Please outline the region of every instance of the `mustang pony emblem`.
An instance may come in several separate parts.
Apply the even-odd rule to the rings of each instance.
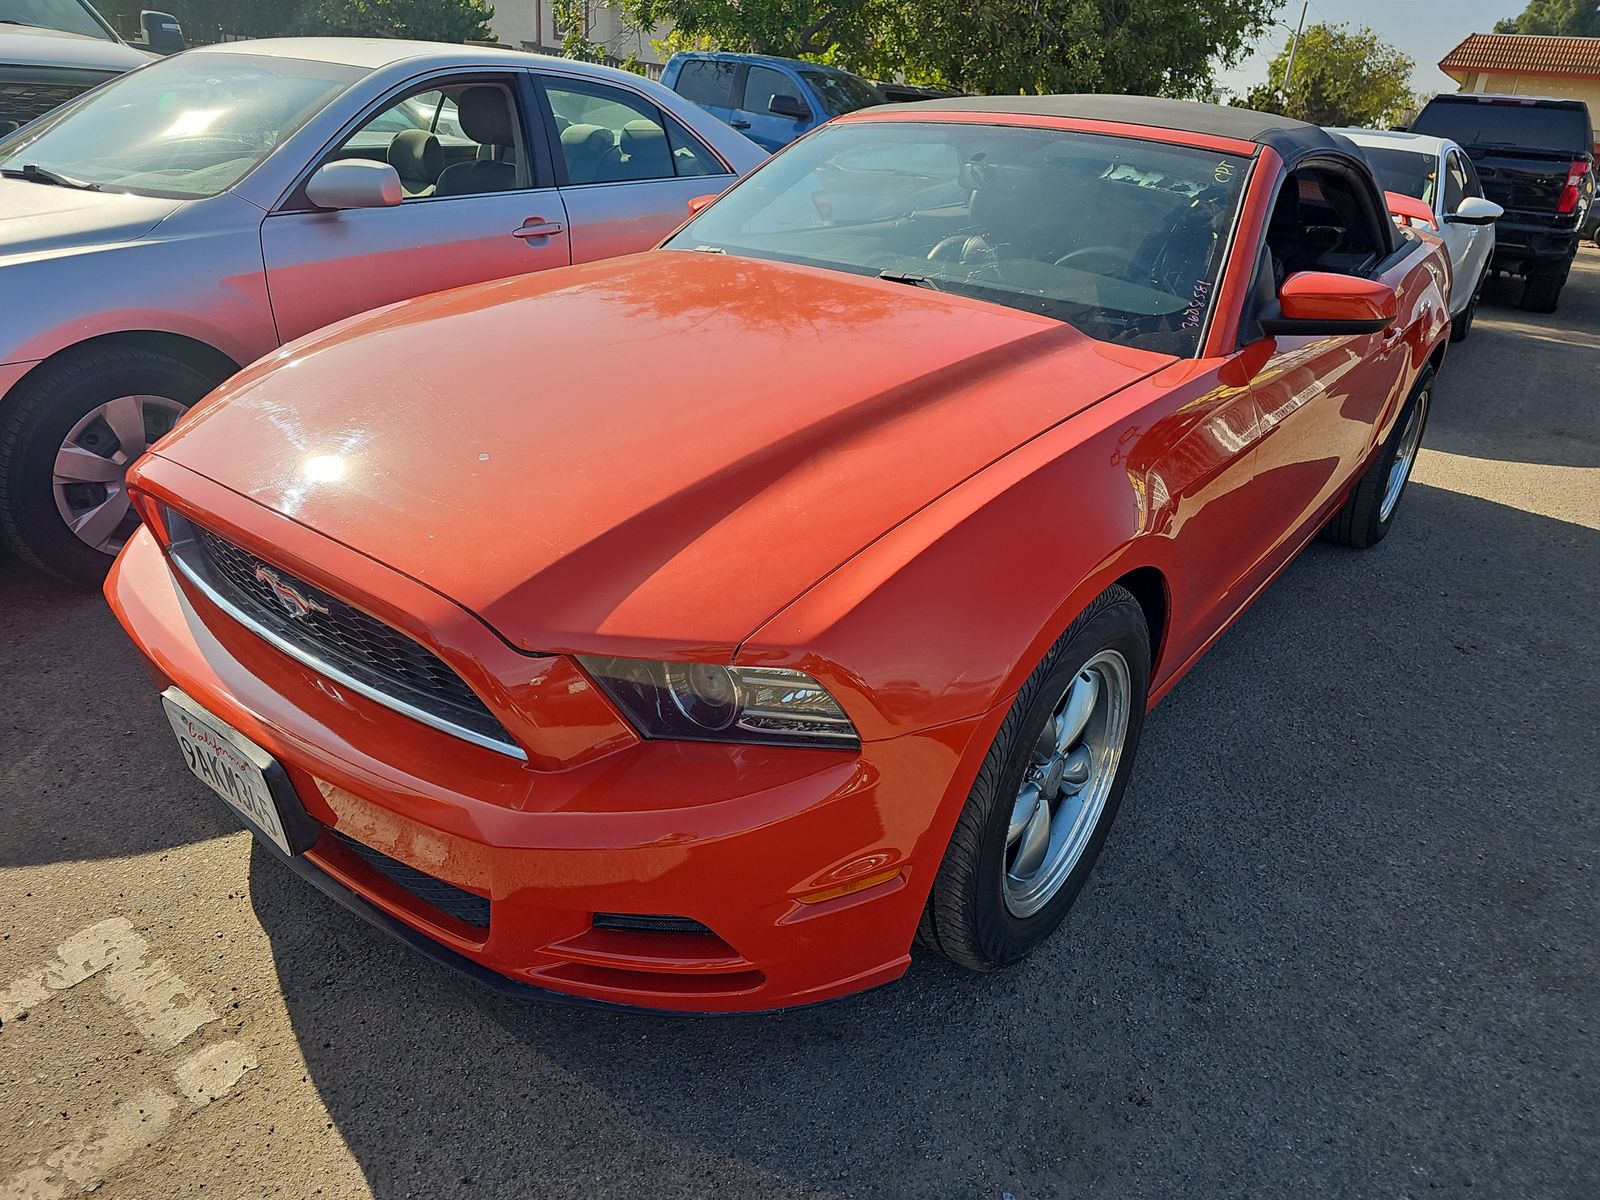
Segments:
[[[303,619],[313,612],[329,614],[330,610],[324,605],[303,595],[297,590],[283,582],[276,572],[263,565],[258,565],[254,572],[254,578],[266,584],[291,618],[296,620]]]

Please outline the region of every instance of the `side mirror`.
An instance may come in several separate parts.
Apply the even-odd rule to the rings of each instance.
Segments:
[[[403,201],[403,191],[399,175],[392,166],[367,160],[350,159],[326,163],[312,175],[305,188],[307,199],[318,208],[332,210],[379,208],[397,206]]]
[[[1398,299],[1393,289],[1380,283],[1352,276],[1320,272],[1302,272],[1291,276],[1280,289],[1278,300],[1279,314],[1261,318],[1261,330],[1269,336],[1340,336],[1381,332],[1394,324],[1399,314]]]
[[[1454,213],[1445,218],[1448,223],[1481,226],[1492,225],[1504,215],[1504,207],[1480,197],[1466,197]]]
[[[181,26],[175,17],[167,13],[143,9],[139,14],[139,23],[144,47],[157,54],[168,55],[184,51],[186,45]]]
[[[769,112],[775,115],[798,121],[808,120],[811,114],[807,105],[795,96],[784,94],[776,94],[769,100]]]
[[[709,194],[695,197],[690,199],[687,205],[688,213],[690,217],[696,216],[718,198],[720,194]]]

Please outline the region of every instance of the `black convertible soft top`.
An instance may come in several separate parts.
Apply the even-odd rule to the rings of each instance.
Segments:
[[[1333,150],[1351,155],[1354,145],[1316,125],[1251,110],[1153,97],[1093,94],[1068,94],[1039,96],[964,97],[884,106],[863,113],[887,111],[1017,114],[1110,121],[1231,138],[1267,146],[1291,162],[1311,152]]]

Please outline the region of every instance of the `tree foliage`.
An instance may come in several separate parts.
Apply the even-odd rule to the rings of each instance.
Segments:
[[[1581,36],[1600,36],[1600,7],[1592,0],[1529,0],[1527,7],[1520,15],[1500,21],[1495,28],[1497,33]]]
[[[269,5],[257,0],[171,0],[157,5],[156,0],[111,0],[100,9],[126,32],[136,29],[139,9],[157,7],[176,15],[191,40],[198,42],[214,41],[219,35],[258,37],[336,35],[415,38],[451,42],[490,39],[489,24],[495,10],[489,0],[277,0]]]
[[[729,50],[763,52],[830,62],[876,78],[903,77],[909,81],[971,92],[1005,94],[1075,91],[1115,91],[1193,96],[1209,89],[1216,64],[1234,62],[1268,24],[1282,0],[987,0],[977,5],[968,0],[622,0],[626,18],[645,28],[671,22],[676,43]]]
[[[1415,61],[1364,26],[1317,24],[1305,29],[1294,57],[1294,73],[1285,92],[1284,83],[1291,51],[1287,46],[1270,64],[1267,83],[1251,90],[1244,100],[1246,106],[1328,126],[1386,127],[1399,121],[1417,104],[1410,84]]]

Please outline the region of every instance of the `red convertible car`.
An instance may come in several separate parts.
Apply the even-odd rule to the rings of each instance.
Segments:
[[[864,110],[804,138],[711,204],[654,252],[434,295],[350,320],[286,347],[226,384],[140,462],[130,477],[144,518],[106,583],[110,603],[148,661],[185,759],[290,866],[369,920],[498,987],[665,1010],[758,1010],[823,1000],[899,977],[916,940],[978,971],[1020,959],[1053,931],[1085,883],[1122,800],[1146,713],[1318,531],[1353,548],[1384,538],[1406,485],[1446,346],[1448,264],[1436,239],[1395,225],[1360,151],[1318,128],[1239,110],[1116,96],[947,100]]]

